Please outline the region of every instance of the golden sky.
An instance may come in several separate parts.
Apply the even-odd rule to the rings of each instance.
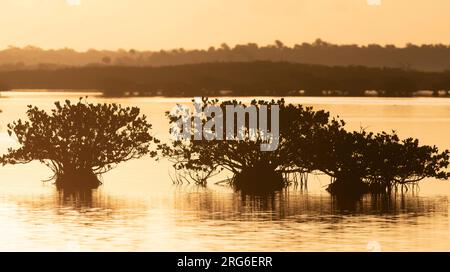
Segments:
[[[278,39],[289,45],[304,42],[312,42],[317,38],[336,43],[354,43],[363,44],[374,43],[403,45],[408,42],[417,43],[443,43],[450,44],[450,0],[382,0],[380,5],[369,5],[368,1],[376,2],[381,0],[133,0],[0,0],[0,47],[34,45],[46,48],[70,47],[82,51],[90,48],[105,49],[126,48],[157,50],[183,47],[187,49],[200,48],[207,48],[212,45],[217,46],[224,42],[232,45],[239,43],[255,42],[264,45]]]

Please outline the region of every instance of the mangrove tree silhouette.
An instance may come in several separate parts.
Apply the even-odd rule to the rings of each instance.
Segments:
[[[119,163],[140,157],[148,153],[152,156],[156,155],[155,151],[150,150],[152,142],[159,142],[148,133],[152,126],[146,119],[146,115],[140,116],[140,109],[136,107],[123,107],[117,104],[96,104],[88,103],[81,99],[76,103],[71,103],[68,99],[62,104],[56,101],[55,106],[50,113],[30,105],[27,112],[28,120],[24,121],[20,119],[7,125],[9,136],[14,135],[21,146],[17,149],[9,148],[8,153],[2,156],[0,160],[4,164],[17,164],[26,163],[37,160],[49,167],[54,173],[54,179],[58,188],[96,188],[101,184],[97,175],[107,172]]]
[[[270,152],[262,152],[260,146],[267,141],[259,134],[252,138],[249,129],[244,131],[244,136],[242,140],[205,140],[183,139],[174,141],[169,145],[162,145],[162,154],[171,159],[179,174],[177,182],[181,182],[189,178],[199,184],[204,185],[210,177],[224,170],[230,171],[234,175],[228,182],[237,189],[249,192],[264,192],[278,190],[291,183],[302,184],[307,181],[305,173],[313,172],[314,168],[313,156],[303,156],[310,146],[316,134],[321,130],[328,130],[330,126],[340,126],[342,122],[330,118],[330,113],[323,111],[313,111],[311,107],[305,107],[297,105],[288,104],[282,99],[277,101],[253,100],[250,104],[259,108],[263,105],[268,106],[268,112],[271,106],[275,104],[279,106],[279,144],[277,150]],[[227,105],[247,107],[241,101],[233,100],[220,102],[216,99],[212,100],[205,98],[201,107],[212,106],[219,106],[225,113]],[[171,116],[168,111],[169,122],[173,124],[182,117],[182,113]],[[201,120],[204,125],[214,117],[202,115]],[[191,125],[190,130],[192,136],[195,132],[195,128]],[[194,114],[189,121],[194,123]],[[237,123],[232,125],[236,132]],[[247,114],[246,119],[246,126],[249,122]],[[215,127],[211,130],[215,133]],[[225,130],[224,134],[222,138],[225,139]]]
[[[204,186],[213,175],[225,170],[231,172],[233,177],[227,181],[237,189],[247,192],[264,192],[278,190],[290,184],[307,185],[308,174],[326,173],[332,180],[327,189],[332,194],[358,197],[365,193],[388,193],[399,186],[414,185],[425,178],[448,179],[450,175],[446,170],[449,164],[449,151],[440,152],[436,146],[420,145],[417,139],[409,138],[401,140],[395,132],[389,133],[385,132],[375,133],[363,130],[350,132],[345,129],[345,122],[338,118],[331,118],[330,113],[322,110],[315,111],[310,107],[288,104],[282,99],[278,101],[252,101],[250,105],[279,105],[280,109],[279,117],[280,125],[279,147],[275,151],[265,152],[260,150],[261,137],[251,140],[248,129],[243,140],[196,140],[192,137],[188,139],[176,140],[167,145],[161,145],[164,156],[169,157],[179,174],[175,182],[192,180]],[[217,105],[225,111],[225,105],[245,105],[236,100],[226,101],[203,99],[203,107],[210,105]],[[168,115],[170,124],[175,123],[181,116]],[[201,120],[203,124],[214,117],[203,116]],[[194,135],[194,125],[189,131]],[[189,120],[194,123],[193,113]]]
[[[395,187],[414,184],[426,178],[448,179],[450,175],[446,170],[449,164],[449,151],[440,152],[436,146],[420,145],[419,140],[411,138],[401,140],[395,131],[389,133],[385,132],[377,133],[363,131],[357,132],[348,132],[342,129],[319,137],[317,162],[320,170],[332,177],[328,190],[333,193],[354,193],[358,194],[371,192],[376,193],[388,193]]]

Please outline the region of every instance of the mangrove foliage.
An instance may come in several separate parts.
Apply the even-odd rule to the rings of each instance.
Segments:
[[[153,157],[157,153],[151,150],[151,144],[159,142],[150,133],[151,125],[146,119],[146,115],[141,115],[138,107],[123,107],[118,104],[96,104],[88,103],[81,99],[76,103],[71,103],[68,99],[64,103],[56,102],[55,107],[50,113],[30,105],[27,112],[28,120],[18,120],[8,124],[8,133],[16,138],[20,145],[18,149],[9,148],[8,153],[3,155],[0,159],[3,164],[21,164],[36,161],[43,163],[51,169],[54,174],[53,178],[57,186],[63,188],[97,188],[101,183],[98,178],[99,175],[110,170],[119,163],[138,158],[149,153]]]
[[[213,175],[226,171],[233,175],[227,181],[237,189],[248,192],[270,191],[278,190],[290,184],[307,185],[308,174],[326,174],[332,179],[327,191],[336,194],[389,193],[393,188],[414,184],[426,178],[448,179],[450,175],[447,171],[449,163],[449,150],[441,151],[435,146],[421,145],[416,138],[400,139],[395,131],[378,133],[368,132],[363,129],[359,131],[348,131],[343,120],[331,117],[329,112],[299,105],[288,104],[282,99],[278,101],[253,101],[249,104],[257,107],[279,105],[279,144],[276,150],[269,152],[261,151],[260,144],[265,141],[260,134],[252,138],[251,131],[246,129],[243,139],[233,140],[196,140],[192,137],[187,139],[176,139],[169,144],[161,145],[162,154],[170,159],[178,173],[174,182],[193,181],[204,186]],[[218,106],[226,113],[226,105],[245,106],[242,102],[235,100],[221,102],[204,98],[202,102],[202,108],[212,105]],[[179,115],[172,115],[168,112],[169,123],[173,125],[183,117]],[[204,126],[215,116],[202,114],[201,121]],[[188,120],[193,124],[198,116],[190,112]],[[188,126],[190,136],[195,134],[195,125]],[[249,115],[246,115],[246,124],[248,127]]]

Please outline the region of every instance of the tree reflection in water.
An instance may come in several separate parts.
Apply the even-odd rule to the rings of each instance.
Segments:
[[[261,196],[246,195],[239,192],[229,193],[217,192],[203,188],[189,193],[180,190],[174,199],[183,199],[175,201],[175,207],[180,210],[193,212],[197,216],[203,219],[225,220],[274,221],[289,221],[293,220],[298,221],[310,222],[343,218],[347,215],[360,216],[383,216],[395,218],[396,215],[405,215],[413,217],[424,216],[437,212],[448,212],[448,199],[442,199],[421,197],[410,192],[406,193],[378,194],[368,194],[352,199],[339,197],[326,194],[310,194],[288,188],[282,191]]]

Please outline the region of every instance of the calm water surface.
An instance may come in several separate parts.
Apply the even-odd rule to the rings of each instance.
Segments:
[[[104,185],[96,191],[72,194],[58,192],[51,184],[41,182],[51,175],[44,165],[34,164],[0,167],[0,251],[12,251],[180,251],[365,251],[379,244],[383,251],[450,251],[450,231],[449,208],[450,182],[431,180],[422,181],[419,189],[387,198],[372,198],[368,196],[354,203],[331,198],[324,188],[329,180],[324,176],[310,177],[308,192],[293,188],[264,197],[243,196],[226,187],[212,184],[205,189],[189,185],[173,186],[170,177],[173,173],[168,162],[155,162],[147,157],[122,164],[102,177]],[[424,144],[435,144],[442,149],[450,148],[450,100],[443,98],[406,98],[396,99],[374,98],[290,98],[289,102],[312,105],[317,109],[326,109],[346,120],[350,129],[366,128],[374,131],[395,129],[403,137],[411,136],[419,138]],[[6,124],[24,115],[27,103],[50,109],[54,101],[68,99],[76,100],[83,93],[3,93],[0,102],[0,153],[16,143],[6,135]],[[140,107],[152,122],[154,135],[162,139],[168,139],[168,126],[163,113],[179,102],[187,102],[191,99],[139,98],[107,99],[90,95],[89,101],[116,102]]]

